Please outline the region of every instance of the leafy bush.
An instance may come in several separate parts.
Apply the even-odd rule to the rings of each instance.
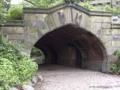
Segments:
[[[115,15],[116,15],[120,14],[120,8],[114,7],[109,6],[111,5],[106,5],[104,8],[104,10],[110,12]]]
[[[14,5],[16,6],[12,6],[9,10],[6,16],[8,20],[21,20],[22,19],[23,11],[23,6],[21,5]]]
[[[116,15],[120,14],[120,8],[118,7],[111,7],[111,5],[101,5],[98,7],[99,6],[95,6],[91,5],[89,0],[85,2],[80,2],[80,5],[89,10],[98,11],[110,12],[114,15]]]
[[[27,80],[31,79],[34,74],[36,74],[37,69],[38,67],[36,63],[34,62],[28,57],[22,54],[14,45],[15,44],[12,44],[5,39],[1,37],[0,38],[0,90],[8,90],[9,86],[14,86],[21,85],[27,81]]]
[[[12,62],[5,58],[0,58],[0,82],[4,85],[2,86],[0,84],[0,87],[3,87],[6,89],[9,88],[9,85],[13,85],[17,83],[19,80],[18,76],[16,75],[16,71],[13,66]],[[1,89],[0,88],[0,90],[1,90]]]
[[[23,59],[19,61],[19,65],[18,69],[20,82],[22,82],[26,81],[32,77],[36,72],[37,68],[37,66],[35,62],[31,62],[31,59],[27,58],[29,57],[24,57]]]
[[[116,74],[120,74],[120,61],[117,61],[117,62],[111,65],[111,71]]]
[[[120,59],[120,49],[118,49],[112,54],[119,57]]]
[[[6,1],[4,0],[0,0],[0,24],[3,24],[5,21],[5,11],[3,3],[3,1]]]
[[[120,60],[117,60],[119,61],[115,61],[117,62],[111,64],[111,71],[116,74],[120,74]],[[118,49],[112,54],[119,57],[119,59],[120,59],[120,49]]]

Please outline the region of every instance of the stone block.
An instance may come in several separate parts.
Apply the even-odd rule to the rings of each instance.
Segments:
[[[28,85],[23,85],[22,88],[24,90],[35,90],[32,86]]]
[[[22,27],[4,27],[2,28],[3,32],[3,33],[12,34],[20,34],[24,33],[24,28]]]
[[[7,37],[9,40],[24,40],[24,35],[22,34],[8,34]]]

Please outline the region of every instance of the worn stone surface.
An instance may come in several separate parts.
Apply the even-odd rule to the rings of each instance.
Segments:
[[[12,87],[8,90],[19,90],[19,89],[15,87]]]
[[[39,70],[40,70],[40,75],[42,74],[43,78],[44,76],[44,80],[41,87],[41,83],[38,84],[35,88],[35,90],[119,90],[120,88],[120,77],[116,75],[112,75],[99,72],[84,70],[77,68],[72,68],[63,66],[50,65],[43,67],[41,66]]]
[[[23,85],[22,88],[24,90],[35,90],[32,86],[28,85]]]
[[[32,86],[34,86],[33,82],[30,80],[29,81],[28,80],[26,84]]]
[[[3,33],[10,34],[23,34],[24,32],[24,28],[22,27],[2,27],[3,31]]]
[[[111,17],[106,15],[102,16],[97,15],[97,14],[92,16],[85,13],[81,10],[77,10],[73,8],[65,7],[67,8],[63,8],[49,14],[31,13],[24,13],[24,20],[25,26],[23,27],[18,26],[16,27],[8,27],[6,26],[2,28],[4,35],[7,35],[10,40],[17,39],[17,40],[21,39],[25,42],[29,42],[33,45],[30,45],[29,49],[30,51],[32,47],[37,41],[37,40],[47,33],[53,31],[55,28],[60,27],[67,24],[72,23],[80,26],[81,27],[85,28],[86,30],[90,31],[98,37],[103,43],[106,48],[107,52],[109,55],[113,53],[115,49],[119,47],[120,43],[119,41],[119,37],[117,37],[117,40],[112,37],[116,35],[119,36],[120,36],[119,33],[120,28],[119,25],[111,25]],[[15,34],[24,34],[22,35],[15,36]],[[105,38],[105,37],[109,36],[109,38]],[[12,34],[12,36],[8,35],[11,34]],[[22,43],[25,44],[26,46],[26,43]],[[114,49],[110,49],[113,48],[115,48]],[[26,49],[28,49],[27,47]],[[109,39],[110,38],[112,39]]]
[[[108,56],[110,62],[113,63],[117,62],[119,59],[119,57],[114,55],[109,55],[111,56]]]
[[[33,76],[32,80],[31,80],[33,84],[34,87],[35,85],[38,81],[38,77],[37,76]]]
[[[38,74],[40,75],[37,75],[39,81],[42,82],[44,80],[42,75]]]
[[[103,12],[91,12],[86,10],[79,6],[75,5],[70,6],[68,5],[64,7],[64,4],[63,6],[59,6],[50,10],[32,9],[24,9],[23,19],[25,25],[19,26],[18,25],[13,27],[9,25],[7,26],[2,27],[2,31],[5,36],[9,38],[8,39],[14,42],[15,41],[23,41],[20,43],[23,47],[25,52],[30,55],[32,49],[38,40],[45,36],[47,34],[55,30],[56,28],[64,26],[67,24],[74,24],[85,29],[92,34],[101,41],[103,46],[106,47],[103,49],[102,47],[103,52],[108,53],[106,54],[111,55],[114,51],[120,47],[120,25],[116,25],[112,24],[111,19],[112,18],[111,14]],[[91,49],[89,53],[93,54],[90,56],[93,57],[92,55],[96,55],[95,52],[91,52],[95,50],[93,50]],[[95,47],[93,48],[102,48],[100,47],[96,47],[98,46],[97,44],[93,46]],[[74,38],[69,39],[74,41]],[[84,44],[87,45],[88,42]],[[82,35],[78,35],[81,36],[82,38]],[[97,57],[96,59],[98,59]],[[105,60],[107,60],[106,58]]]

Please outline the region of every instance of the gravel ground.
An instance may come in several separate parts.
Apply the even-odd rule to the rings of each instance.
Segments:
[[[39,74],[42,74],[44,79],[44,80],[41,87],[40,88],[39,82],[35,89],[36,90],[120,90],[120,77],[116,75],[105,74],[100,72],[91,71],[87,70],[83,70],[78,68],[74,68],[62,66],[56,65],[50,65],[46,66],[41,66],[39,70],[40,70]]]

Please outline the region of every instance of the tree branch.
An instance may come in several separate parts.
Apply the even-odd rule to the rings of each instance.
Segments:
[[[36,4],[31,1],[27,0],[24,0],[27,2],[35,6],[38,6]]]

